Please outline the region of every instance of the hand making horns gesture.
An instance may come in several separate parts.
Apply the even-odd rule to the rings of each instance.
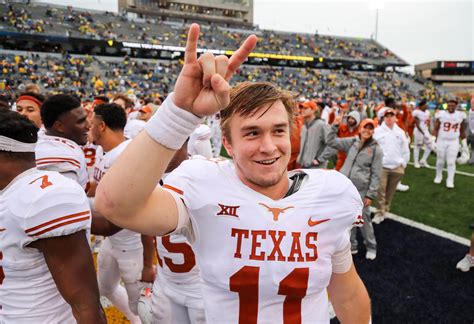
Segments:
[[[236,52],[232,55],[230,59],[224,55],[214,56],[210,51],[203,54],[197,59],[197,46],[200,29],[198,24],[192,24],[188,33],[185,54],[184,65],[179,75],[174,88],[173,101],[175,105],[202,117],[212,115],[224,108],[230,103],[230,87],[228,82],[235,72],[246,59],[255,47],[257,40],[256,35],[250,35]]]

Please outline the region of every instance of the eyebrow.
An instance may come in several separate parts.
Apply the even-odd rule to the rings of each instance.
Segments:
[[[249,125],[251,126],[246,126],[240,129],[241,132],[243,132],[247,131],[261,129],[259,128],[261,127],[257,126]],[[288,126],[290,125],[286,122],[282,123],[279,123],[272,126],[274,128],[290,127]]]

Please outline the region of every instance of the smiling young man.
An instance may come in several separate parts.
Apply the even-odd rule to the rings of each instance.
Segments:
[[[56,171],[76,181],[85,189],[89,181],[88,177],[86,161],[82,150],[80,146],[87,144],[88,134],[90,127],[86,112],[78,99],[69,95],[60,94],[49,97],[43,104],[41,110],[41,118],[46,130],[45,134],[39,138],[36,150],[36,162],[38,169]]]
[[[354,267],[350,252],[349,230],[361,213],[362,203],[357,190],[346,177],[335,171],[309,170],[288,174],[286,168],[291,154],[290,127],[295,103],[289,94],[268,83],[244,83],[230,90],[228,82],[256,45],[256,36],[250,36],[231,58],[205,53],[197,58],[199,26],[193,23],[189,31],[184,65],[172,93],[145,128],[131,143],[101,181],[96,194],[96,208],[117,225],[150,235],[174,233],[183,233],[192,244],[201,273],[206,317],[208,323],[254,323],[261,322],[284,323],[314,323],[329,322],[327,288],[339,319],[343,322],[368,323],[370,316],[370,304],[367,292]],[[203,117],[214,114],[221,109],[224,146],[234,161],[219,162],[204,160],[185,161],[167,177],[163,188],[157,185],[175,151],[179,149]]]

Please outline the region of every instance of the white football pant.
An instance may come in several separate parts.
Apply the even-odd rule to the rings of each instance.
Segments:
[[[140,297],[140,292],[144,284],[140,281],[143,268],[143,248],[125,251],[113,248],[109,240],[105,238],[100,248],[98,256],[98,282],[100,294],[108,298],[112,303],[120,311],[129,319],[131,323],[141,323],[138,314],[138,301]],[[125,289],[120,285],[120,280],[124,281]]]
[[[436,173],[436,178],[442,178],[442,171],[446,160],[447,166],[447,183],[453,183],[456,169],[456,160],[459,149],[459,139],[453,140],[438,140],[436,144],[437,150]]]

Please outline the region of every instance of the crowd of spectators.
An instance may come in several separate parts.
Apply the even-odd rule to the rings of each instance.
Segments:
[[[138,95],[160,95],[165,96],[171,91],[181,64],[177,61],[163,61],[134,59],[126,57],[120,59],[91,56],[51,55],[46,56],[33,53],[22,55],[0,53],[0,91],[8,95],[21,91],[25,84],[34,83],[39,85],[47,92],[53,93],[63,91],[76,94],[83,99],[108,92],[132,92]],[[244,65],[238,72],[233,82],[252,81],[268,81],[276,83],[283,88],[309,98],[329,99],[344,103],[360,101],[374,105],[389,96],[409,102],[422,97],[436,105],[442,103],[446,99],[444,94],[430,83],[419,91],[397,77],[397,72],[358,72],[346,70],[324,70],[281,67]]]
[[[127,41],[138,41],[156,44],[179,46],[184,46],[188,26],[184,21],[178,22],[162,21],[160,17],[133,19],[129,18],[126,13],[116,14],[105,12],[90,12],[76,9],[71,7],[65,8],[31,4],[27,6],[19,4],[11,5],[0,4],[0,10],[6,13],[0,20],[0,29],[24,33],[33,33],[97,39]],[[201,34],[199,46],[217,49],[227,49],[234,48],[240,43],[242,32],[255,33],[259,38],[258,52],[322,57],[334,59],[359,60],[365,60],[371,62],[404,64],[404,62],[387,49],[369,39],[357,38],[348,38],[320,35],[316,32],[311,34],[279,32],[259,29],[255,27],[241,26],[237,29],[210,23],[203,27],[212,31]]]

